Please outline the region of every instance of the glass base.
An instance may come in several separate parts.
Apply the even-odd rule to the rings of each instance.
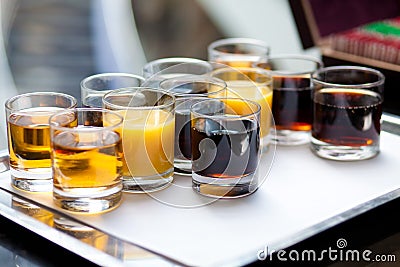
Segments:
[[[253,193],[257,190],[259,185],[258,180],[258,174],[254,173],[241,178],[227,178],[221,179],[211,178],[192,173],[192,188],[198,193],[205,196],[217,198],[238,198],[247,196]]]
[[[98,192],[92,188],[87,188],[83,189],[81,188],[69,191],[69,192],[62,191],[56,188],[53,189],[53,199],[55,204],[62,209],[67,210],[72,212],[89,213],[98,213],[108,211],[116,207],[120,204],[122,196],[122,186],[120,183],[119,185],[107,190],[98,190]]]
[[[131,177],[123,176],[122,180],[123,188],[123,192],[132,193],[148,193],[161,190],[166,188],[172,183],[173,179],[174,170],[173,169],[165,173],[148,177]]]
[[[271,141],[273,144],[287,146],[301,145],[306,144],[310,142],[310,131],[301,131],[281,130],[272,130],[270,136]]]
[[[322,142],[312,137],[311,138],[311,144],[310,148],[316,155],[322,158],[340,161],[355,161],[368,159],[376,156],[379,152],[379,144],[368,146],[361,146],[357,147],[351,146],[345,146],[333,145],[329,143]]]
[[[179,175],[190,176],[192,175],[192,167],[191,160],[187,160],[175,159],[174,162],[174,173]]]
[[[51,192],[53,188],[53,184],[52,173],[51,168],[31,169],[25,170],[21,170],[10,167],[11,181],[11,185],[18,189],[31,192]]]

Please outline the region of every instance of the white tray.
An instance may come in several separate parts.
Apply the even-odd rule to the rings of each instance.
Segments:
[[[177,176],[174,185],[164,190],[150,195],[142,194],[124,194],[121,206],[110,212],[99,215],[79,215],[67,213],[79,221],[112,235],[121,240],[136,244],[157,254],[165,256],[182,265],[220,266],[243,265],[257,260],[257,252],[268,246],[269,251],[285,248],[399,196],[400,192],[400,153],[400,136],[382,132],[381,137],[381,153],[375,158],[358,162],[339,162],[321,159],[312,154],[307,146],[289,147],[279,147],[263,157],[261,164],[261,172],[269,175],[257,192],[245,198],[213,201],[207,205],[201,205],[205,202],[210,202],[209,198],[199,196],[190,189],[190,178]],[[11,187],[9,173],[4,171],[0,176],[0,188],[33,200],[45,206],[65,214],[65,212],[53,205],[51,193],[25,193]],[[128,261],[123,260],[120,265],[129,265]]]

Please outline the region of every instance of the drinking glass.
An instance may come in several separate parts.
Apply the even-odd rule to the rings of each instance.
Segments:
[[[174,169],[173,165],[174,157],[175,115],[174,116],[175,98],[172,94],[160,89],[156,89],[145,87],[133,87],[114,90],[104,95],[103,100],[104,107],[119,112],[124,118],[123,126],[121,132],[124,155],[123,180],[123,191],[128,192],[150,192],[160,190],[170,185],[173,180]]]
[[[191,123],[192,167],[193,171],[192,178],[192,185],[194,190],[203,195],[221,198],[235,198],[249,195],[257,190],[259,183],[258,166],[260,158],[260,123],[259,125],[261,107],[258,103],[240,98],[210,98],[191,105]]]
[[[352,66],[336,66],[321,69],[312,75],[312,82],[315,86],[315,90],[313,98],[314,106],[314,116],[312,128],[311,147],[312,151],[317,155],[323,158],[344,161],[351,161],[367,159],[376,156],[379,152],[381,120],[382,111],[383,95],[385,76],[380,72],[371,68]]]
[[[161,58],[147,63],[143,68],[143,75],[146,80],[143,86],[158,88],[161,81],[171,78],[187,75],[203,75],[209,73],[213,68],[211,64],[206,61],[194,58],[176,57],[169,58]]]
[[[271,110],[273,94],[272,85],[272,77],[270,72],[266,70],[258,68],[247,68],[243,67],[237,68],[227,67],[225,68],[220,68],[215,70],[211,73],[211,77],[217,78],[225,81],[227,85],[227,96],[232,97],[248,99],[256,102],[261,105],[260,120],[260,136],[262,140],[262,149],[264,152],[268,150],[269,142],[268,137],[272,123],[272,114]]]
[[[191,105],[208,97],[226,97],[226,83],[223,81],[215,78],[194,76],[184,76],[165,80],[160,83],[160,88],[172,93],[176,97],[175,112],[175,132],[174,161],[175,173],[183,175],[191,175],[192,171],[191,160],[190,123],[190,109]]]
[[[100,73],[85,78],[80,82],[81,87],[81,91],[82,107],[102,108],[102,99],[103,95],[112,90],[129,87],[139,87],[143,83],[145,79],[138,75],[126,73]]]
[[[272,113],[275,124],[275,128],[271,129],[271,141],[279,145],[299,145],[309,143],[310,137],[313,114],[313,110],[311,77],[312,73],[321,68],[324,64],[318,59],[304,55],[278,55],[269,58],[267,62],[258,62],[253,65],[257,67],[271,70],[273,78],[273,90]]]
[[[264,42],[260,40],[249,38],[225,38],[213,42],[207,47],[208,53],[208,61],[221,64],[220,66],[226,65],[232,67],[251,67],[253,63],[269,57],[270,49],[268,45]]]
[[[53,199],[56,205],[66,210],[75,212],[90,213],[104,212],[118,206],[122,196],[122,160],[123,154],[121,144],[121,138],[119,133],[123,120],[122,116],[112,111],[94,108],[76,108],[78,109],[60,112],[50,117],[51,150],[53,175]],[[90,123],[90,116],[94,113],[103,119],[103,126],[94,125]]]
[[[80,84],[81,88],[81,99],[83,107],[100,108],[102,107],[102,97],[109,91],[121,88],[132,87],[137,87],[141,86],[144,81],[144,78],[138,75],[126,73],[100,73],[87,77],[82,80]],[[92,117],[91,120],[101,126],[101,118]]]
[[[53,186],[51,165],[50,148],[50,132],[48,120],[50,116],[64,109],[76,107],[77,101],[74,97],[66,94],[53,92],[36,92],[17,95],[7,100],[5,104],[8,133],[8,146],[10,158],[10,164],[11,184],[15,187],[22,190],[34,192],[50,192]]]

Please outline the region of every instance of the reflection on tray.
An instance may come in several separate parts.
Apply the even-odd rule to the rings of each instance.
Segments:
[[[12,200],[11,204],[12,208],[32,217],[41,222],[53,227],[53,219],[54,215],[50,212],[45,209],[39,207],[35,205],[25,201],[15,196],[12,196],[11,199]]]
[[[7,151],[3,151],[5,150],[1,151],[0,152],[0,173],[7,171],[9,168],[9,157]]]
[[[0,197],[0,203],[10,207],[14,210],[22,213],[38,221],[70,236],[94,248],[100,252],[98,253],[105,253],[121,261],[121,265],[125,266],[132,262],[138,264],[144,263],[149,264],[155,263],[158,266],[171,266],[172,263],[161,257],[139,247],[114,237],[97,229],[90,227],[56,212],[39,206],[34,203],[11,194],[10,192],[0,191],[0,193],[8,195],[10,198]],[[4,210],[0,209],[0,214],[4,215]],[[64,239],[59,242],[65,242],[68,240]],[[77,247],[74,249],[78,250],[81,248]]]

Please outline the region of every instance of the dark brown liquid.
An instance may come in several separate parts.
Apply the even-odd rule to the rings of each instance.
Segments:
[[[202,176],[218,178],[224,178],[241,177],[255,172],[258,165],[259,157],[259,127],[255,126],[253,121],[242,121],[230,122],[238,125],[230,125],[224,129],[216,122],[211,120],[201,122],[207,124],[204,128],[207,132],[200,131],[193,126],[191,131],[192,137],[192,153],[193,159],[192,168],[195,173]],[[196,124],[196,120],[192,121]]]
[[[192,153],[191,151],[190,128],[191,130],[190,119],[190,107],[187,107],[187,101],[192,101],[189,99],[180,104],[177,105],[175,115],[175,131],[176,135],[175,140],[175,158],[183,160],[191,160]],[[206,95],[208,92],[212,92],[213,85],[189,80],[186,84],[182,79],[182,84],[178,84],[168,90],[174,94],[188,97],[189,95],[198,96]]]
[[[187,114],[185,113],[182,114],[177,112],[175,114],[175,131],[176,135],[175,142],[175,158],[184,159],[190,160],[192,155],[191,141],[191,137],[190,133],[191,129],[190,120],[190,113]]]
[[[321,141],[336,145],[359,146],[371,145],[379,142],[380,128],[380,120],[382,112],[382,101],[378,94],[370,91],[362,90],[353,90],[349,89],[345,91],[340,89],[323,89],[316,93],[314,97],[315,106],[314,113],[314,118],[312,136]]]
[[[102,112],[86,112],[85,125],[89,126],[93,126],[102,127],[103,123]],[[83,107],[88,108],[101,108],[102,106],[102,97],[100,96],[95,96],[91,97],[87,97],[84,101],[82,105]]]
[[[299,77],[280,77],[274,76],[274,88],[273,95],[272,112],[274,117],[276,129],[279,130],[306,131],[312,130],[311,129],[313,114],[312,91],[309,78]]]

